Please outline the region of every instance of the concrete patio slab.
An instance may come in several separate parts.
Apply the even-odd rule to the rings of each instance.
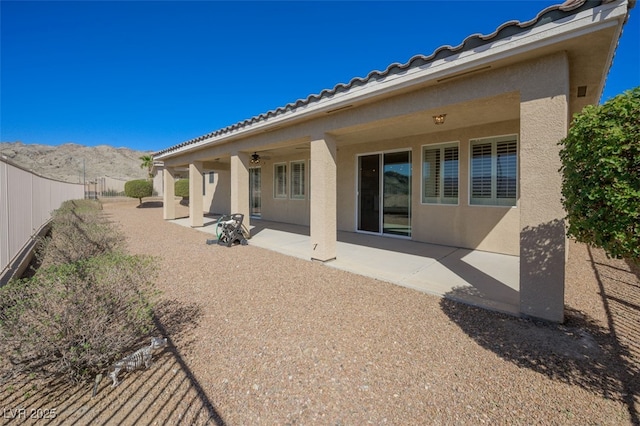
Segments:
[[[498,311],[519,315],[519,257],[417,242],[405,239],[338,231],[337,255],[336,259],[326,262],[325,265],[431,294]],[[248,244],[307,260],[311,259],[311,245],[308,227],[260,220],[251,218],[251,238]],[[205,216],[203,227],[194,228],[215,237],[217,217]],[[188,217],[171,221],[179,225],[189,226]]]

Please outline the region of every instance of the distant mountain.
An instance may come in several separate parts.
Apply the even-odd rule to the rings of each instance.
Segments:
[[[394,171],[386,171],[384,174],[384,188],[385,194],[399,194],[404,195],[409,193],[410,189],[410,180],[408,176],[399,173]]]
[[[84,178],[88,182],[94,180],[98,177],[109,177],[121,180],[130,180],[146,177],[146,170],[140,168],[141,162],[139,158],[144,155],[149,155],[153,152],[136,151],[126,148],[116,148],[105,145],[91,147],[70,143],[57,146],[34,144],[26,144],[19,142],[8,143],[3,141],[0,145],[0,155],[12,162],[45,177],[73,183],[82,183]]]

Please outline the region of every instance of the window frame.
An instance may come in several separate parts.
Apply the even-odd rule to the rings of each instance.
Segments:
[[[287,180],[287,164],[285,161],[280,163],[274,163],[273,168],[274,173],[273,176],[273,193],[274,199],[288,199]],[[278,193],[279,179],[280,175],[284,180],[282,191]],[[279,172],[279,167],[284,167],[283,172]]]
[[[446,142],[422,145],[421,148],[421,169],[420,173],[421,191],[421,196],[420,201],[422,205],[458,206],[460,202],[460,141]],[[425,159],[427,150],[438,150],[440,156],[438,173],[440,174],[439,178],[438,189],[440,195],[433,197],[427,197],[425,194]],[[444,150],[448,148],[457,148],[457,197],[446,197],[443,195],[445,191],[445,180],[443,179],[445,158]]]
[[[306,160],[295,160],[289,162],[290,176],[290,199],[295,200],[306,200],[306,192],[305,188],[306,182]],[[301,182],[296,185],[294,177],[294,165],[301,165],[302,169],[301,178]],[[301,191],[301,193],[297,193],[296,190]]]
[[[469,179],[468,198],[469,206],[478,207],[498,207],[513,208],[517,207],[519,198],[519,152],[520,146],[519,139],[517,134],[503,135],[469,139]],[[482,145],[490,144],[490,154],[489,158],[490,162],[491,174],[489,181],[490,191],[490,197],[474,197],[474,155],[473,150],[475,145]],[[513,164],[509,164],[510,158],[505,159],[506,165],[509,169],[513,169],[514,177],[514,184],[513,189],[514,193],[514,197],[502,197],[498,196],[499,177],[497,172],[498,170],[498,150],[499,144],[515,143],[515,148],[513,152],[515,161]]]

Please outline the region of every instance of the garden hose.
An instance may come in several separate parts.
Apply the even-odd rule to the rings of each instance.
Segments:
[[[222,234],[222,226],[221,222],[228,219],[227,215],[222,215],[218,220],[216,223],[216,236],[219,241],[220,239],[220,238]]]

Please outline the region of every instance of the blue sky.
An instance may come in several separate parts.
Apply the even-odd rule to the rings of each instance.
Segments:
[[[1,1],[0,142],[42,143],[54,145],[71,142],[91,146],[100,144],[155,151],[235,123],[377,70],[383,70],[393,62],[403,63],[416,54],[429,54],[442,45],[457,45],[471,33],[490,33],[507,20],[529,21],[555,1],[491,1],[301,2],[232,2],[212,1],[174,2],[128,1],[19,2]],[[625,28],[606,84],[603,101],[640,84],[640,6],[635,7]]]

